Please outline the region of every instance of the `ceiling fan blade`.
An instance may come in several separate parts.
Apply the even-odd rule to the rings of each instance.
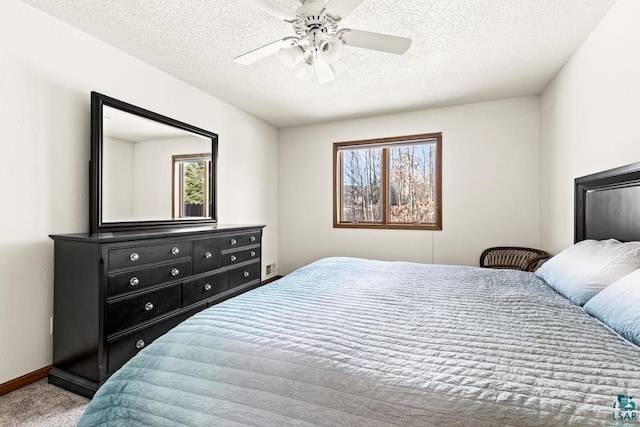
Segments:
[[[402,37],[383,34],[364,31],[346,29],[341,31],[340,37],[346,45],[351,46],[375,50],[401,55],[405,53],[410,48],[412,41],[411,39]]]
[[[284,38],[286,39],[279,40],[253,50],[237,57],[233,59],[237,63],[245,65],[251,64],[261,59],[265,58],[278,52],[281,48],[285,48],[290,47],[294,44],[295,38]]]
[[[365,0],[330,0],[326,5],[327,14],[329,14],[332,18],[337,19],[344,19]]]
[[[269,14],[276,17],[290,22],[295,20],[296,16],[295,12],[292,11],[277,3],[272,0],[251,0],[256,6],[264,11]]]

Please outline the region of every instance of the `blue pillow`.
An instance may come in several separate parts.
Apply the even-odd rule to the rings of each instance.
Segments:
[[[585,304],[584,309],[587,313],[599,319],[614,330],[627,339],[637,345],[640,345],[640,268],[617,281],[602,291]]]
[[[535,274],[551,287],[574,303],[581,306],[603,289],[627,274],[640,267],[640,242],[632,242],[622,243],[613,239],[603,241],[589,240],[582,241],[566,249],[542,265]]]

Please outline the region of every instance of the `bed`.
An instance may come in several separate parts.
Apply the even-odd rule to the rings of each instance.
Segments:
[[[633,395],[640,392],[640,349],[529,272],[328,257],[304,267],[275,282],[216,305],[188,319],[135,356],[100,388],[79,422],[80,426],[114,425],[193,426],[234,425],[284,426],[289,425],[419,426],[506,425],[518,426],[603,425],[637,421]],[[640,207],[640,194],[631,189],[640,181],[640,164],[576,179],[576,240],[614,237],[624,241],[627,229],[640,230],[640,218],[629,216],[638,227],[611,225],[602,209],[601,200],[618,210],[607,190],[621,198],[636,197]]]

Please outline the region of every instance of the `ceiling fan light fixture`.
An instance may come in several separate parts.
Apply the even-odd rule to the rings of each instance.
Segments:
[[[347,68],[347,64],[342,61],[337,61],[329,65],[336,77],[343,73]]]
[[[288,48],[281,48],[278,55],[281,61],[286,67],[290,69],[294,69],[300,64],[304,61],[304,52],[301,47],[296,45]]]
[[[339,39],[336,38],[324,41],[320,46],[319,51],[319,57],[325,62],[329,64],[335,63],[341,59],[343,52],[343,42]]]
[[[330,82],[337,76],[333,70],[330,65],[322,61],[318,61],[313,65],[315,81],[320,84],[324,84]]]
[[[300,69],[299,69],[295,75],[298,78],[307,81],[313,81],[315,73],[314,72],[314,66],[304,63]]]
[[[274,54],[278,53],[283,65],[290,69],[297,69],[296,77],[322,84],[332,80],[347,68],[341,61],[345,45],[353,47],[374,50],[399,55],[404,54],[411,46],[412,41],[408,38],[340,27],[341,22],[365,0],[300,0],[301,4],[294,12],[280,5],[280,0],[251,0],[260,8],[272,15],[284,20],[293,27],[295,37],[287,37],[268,44],[236,57],[234,61],[240,64],[248,65]]]

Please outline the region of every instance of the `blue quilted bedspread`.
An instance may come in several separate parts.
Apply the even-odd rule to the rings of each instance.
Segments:
[[[80,421],[80,426],[123,426],[127,425],[178,426],[253,425],[260,426],[347,425],[351,426],[506,425],[526,426],[591,425],[615,425],[613,405],[620,395],[640,395],[640,350],[626,342],[528,272],[386,262],[346,258],[327,258],[306,266],[277,281],[200,312],[148,346],[111,377],[98,392]]]

